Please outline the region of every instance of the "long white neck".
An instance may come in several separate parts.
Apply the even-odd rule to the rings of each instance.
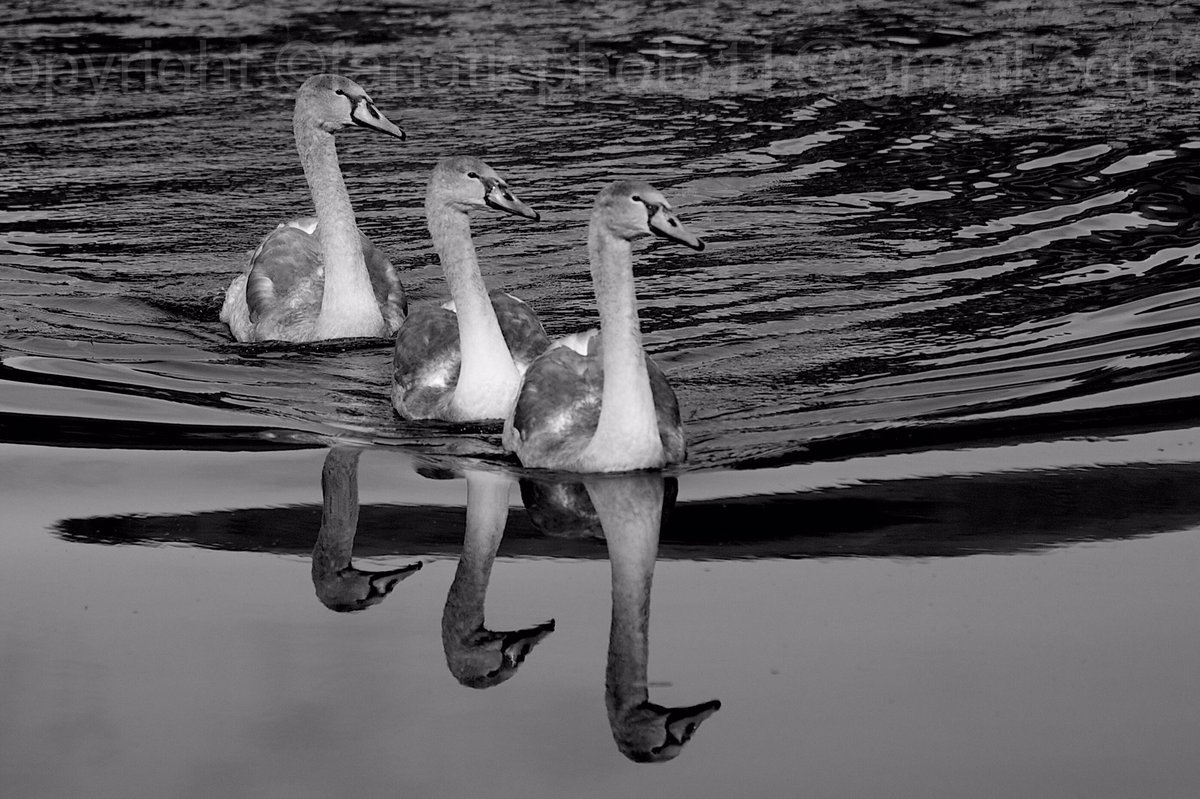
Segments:
[[[431,193],[426,202],[427,219],[432,240],[440,259],[451,296],[454,300],[460,339],[461,367],[450,409],[462,419],[506,418],[520,384],[520,375],[505,341],[496,315],[481,275],[471,236],[468,212],[441,200]]]
[[[512,481],[502,476],[481,472],[467,472],[467,486],[466,530],[462,554],[444,607],[443,622],[443,636],[463,636],[483,627],[486,592],[495,557],[505,529],[509,507],[508,500]]]
[[[594,480],[587,483],[588,493],[600,517],[608,547],[612,585],[612,612],[606,674],[606,702],[611,719],[647,700],[648,632],[651,588],[658,545],[663,495],[662,479]]]
[[[602,335],[602,362],[604,378],[601,412],[595,434],[582,454],[591,468],[612,471],[663,466],[664,456],[642,343],[632,267],[632,248],[630,242],[593,225],[589,234],[589,253]]]
[[[365,262],[354,215],[339,165],[333,136],[306,119],[298,116],[294,125],[296,144],[314,202],[318,221],[317,230],[324,270],[324,281],[322,305],[316,324],[317,338],[385,336],[388,332],[372,288]]]

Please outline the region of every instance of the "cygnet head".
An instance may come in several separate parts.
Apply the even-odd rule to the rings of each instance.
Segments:
[[[487,207],[536,221],[540,220],[540,214],[521,201],[511,192],[506,181],[493,169],[481,159],[471,156],[457,156],[444,159],[437,164],[430,179],[427,196],[427,205],[448,205],[465,212],[478,207]]]
[[[683,244],[696,250],[703,250],[705,246],[703,241],[685,227],[675,214],[669,202],[657,189],[643,181],[622,180],[611,184],[601,191],[596,201],[592,218],[592,226],[598,226],[618,238],[632,240],[649,235],[655,235]]]
[[[403,140],[406,134],[383,115],[363,88],[348,78],[331,74],[318,74],[308,79],[301,87],[297,94],[295,117],[296,124],[311,125],[331,134],[350,126],[358,126],[386,133]]]

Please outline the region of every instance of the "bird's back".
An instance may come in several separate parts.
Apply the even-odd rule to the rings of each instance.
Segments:
[[[437,418],[448,403],[458,379],[461,363],[461,355],[457,317],[453,311],[440,307],[421,306],[408,315],[397,334],[393,354],[393,376],[392,397],[393,407],[401,416],[411,419]]]
[[[229,323],[236,339],[243,341],[281,340],[301,342],[316,339],[316,323],[321,311],[324,287],[323,261],[314,217],[302,217],[280,225],[268,235],[251,255],[247,273],[235,280],[228,292],[220,318]],[[364,261],[371,279],[372,289],[390,334],[399,329],[407,311],[407,301],[403,287],[391,262],[360,232]]]
[[[536,358],[548,349],[550,341],[540,321],[527,303],[507,293],[497,290],[490,293],[490,298],[506,343],[518,370],[523,373]]]
[[[533,362],[528,369],[504,434],[505,447],[516,453],[523,464],[530,467],[557,468],[572,463],[591,440],[598,426],[603,388],[603,373],[599,358],[591,353],[582,354],[568,346],[554,346]]]
[[[312,338],[322,301],[323,277],[320,248],[316,237],[299,228],[285,224],[278,227],[267,236],[251,256],[245,287],[245,299],[249,321],[252,328],[250,340],[273,340],[306,341]]]
[[[596,433],[601,412],[604,382],[601,336],[597,333],[582,339],[572,337],[570,343],[555,345],[534,361],[529,368],[505,433],[505,447],[517,453],[522,463],[528,466],[551,468],[567,467],[574,462]],[[665,375],[653,360],[646,355],[646,365],[666,463],[681,462],[686,454],[686,446],[677,398]]]

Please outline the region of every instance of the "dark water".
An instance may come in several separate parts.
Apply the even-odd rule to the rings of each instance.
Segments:
[[[956,4],[611,2],[208,6],[200,10],[118,3],[25,3],[0,19],[0,489],[9,524],[0,544],[0,791],[4,796],[423,795],[588,795],[1191,796],[1200,784],[1196,564],[1200,346],[1196,3]],[[399,267],[413,303],[445,294],[422,220],[423,184],[434,161],[455,151],[483,155],[545,219],[537,226],[479,214],[474,227],[487,279],[532,303],[553,336],[595,323],[583,241],[592,196],[616,176],[652,180],[710,245],[701,255],[651,243],[636,252],[643,332],[683,405],[692,456],[670,479],[535,487],[499,453],[497,429],[400,423],[387,405],[387,341],[291,346],[232,344],[217,317],[224,289],[264,232],[310,205],[290,137],[293,89],[318,70],[353,76],[410,136],[403,145],[349,132],[338,145],[360,225]],[[662,742],[688,720],[648,709],[692,706],[721,701],[681,754]],[[487,630],[524,631],[538,643],[475,630],[487,595]],[[471,691],[470,668],[504,684]],[[425,563],[398,585],[383,572]]]

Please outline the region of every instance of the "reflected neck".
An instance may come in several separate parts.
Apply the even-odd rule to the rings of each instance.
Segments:
[[[333,447],[327,455],[322,470],[322,489],[323,499],[322,522],[312,556],[312,568],[314,576],[339,573],[350,565],[355,535],[359,518],[358,465],[361,450],[353,447]]]
[[[591,480],[587,482],[588,493],[600,517],[607,543],[612,575],[612,612],[606,676],[606,703],[611,717],[647,701],[648,632],[651,588],[658,544],[663,497],[663,483],[656,475],[654,479],[618,480]]]
[[[469,472],[466,477],[467,487],[466,530],[462,552],[443,612],[443,636],[461,637],[484,627],[484,613],[487,588],[495,557],[503,536],[508,514],[511,481],[500,475],[481,472]]]

